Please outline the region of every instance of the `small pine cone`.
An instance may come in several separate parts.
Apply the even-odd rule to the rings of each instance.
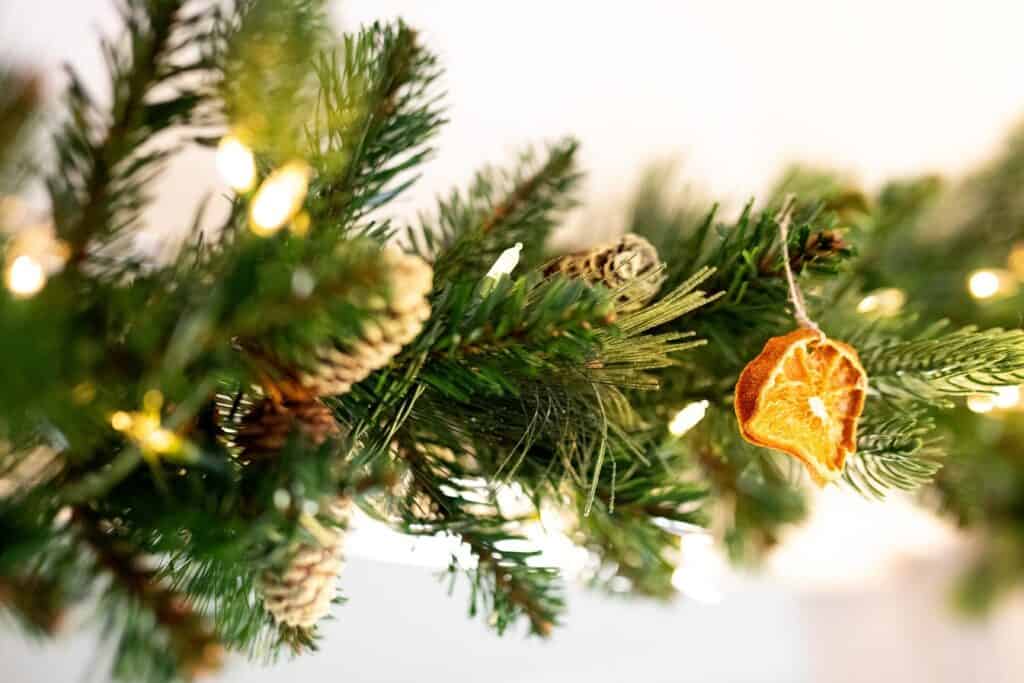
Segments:
[[[599,245],[585,252],[567,255],[557,259],[548,265],[545,271],[548,275],[560,273],[568,277],[581,279],[591,284],[602,284],[617,292],[618,310],[624,312],[634,311],[644,307],[657,293],[665,279],[662,263],[655,248],[644,238],[628,232],[616,241]]]
[[[300,436],[317,447],[329,438],[339,435],[341,431],[331,410],[318,399],[274,401],[270,398],[263,398],[254,405],[250,411],[241,418],[232,439],[244,460],[257,460],[272,457],[284,447],[293,432],[298,431]]]
[[[318,542],[311,541],[298,543],[287,564],[282,569],[265,571],[260,578],[260,590],[266,608],[277,622],[291,627],[310,628],[328,613],[337,591],[337,580],[345,564],[343,552],[346,531],[351,511],[351,498],[339,497],[323,507],[321,515],[336,523],[337,527],[319,527],[317,534]]]
[[[431,266],[421,259],[395,250],[388,250],[385,257],[389,267],[389,298],[380,317],[365,324],[358,340],[340,340],[321,346],[314,351],[315,362],[312,367],[295,373],[298,383],[309,393],[319,396],[341,395],[347,393],[353,385],[365,379],[370,373],[387,365],[393,357],[419,334],[431,311],[427,298],[432,286],[433,273]]]
[[[442,512],[438,503],[419,485],[411,472],[407,471],[391,489],[389,493],[395,505],[395,518],[400,521],[430,522],[439,520],[442,516]]]
[[[59,452],[47,445],[38,445],[28,450],[15,451],[4,441],[0,440],[0,501],[25,495],[36,487],[49,481],[58,475],[64,464]]]
[[[805,261],[832,257],[849,250],[849,245],[844,239],[841,232],[834,230],[825,230],[810,234],[804,247]]]
[[[849,253],[850,245],[844,238],[842,233],[837,230],[824,230],[811,233],[801,248],[790,248],[790,266],[794,273],[800,274],[810,263],[824,261]],[[784,276],[784,271],[777,251],[768,251],[762,258],[759,264],[759,270],[762,275],[774,277]]]

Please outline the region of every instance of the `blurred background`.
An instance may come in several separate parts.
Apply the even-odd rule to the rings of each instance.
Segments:
[[[812,1],[684,3],[633,0],[629,3],[542,2],[486,3],[351,0],[336,6],[338,28],[397,15],[419,29],[445,65],[450,120],[420,183],[399,201],[407,217],[430,206],[435,195],[467,180],[481,163],[507,161],[523,144],[575,133],[582,141],[581,165],[589,172],[582,203],[565,235],[614,233],[626,219],[624,205],[649,163],[674,158],[693,189],[735,207],[771,186],[786,163],[801,160],[848,170],[869,189],[894,176],[932,171],[955,176],[991,156],[1024,112],[1024,52],[1019,48],[1024,4],[1006,1],[817,3]],[[450,598],[435,576],[450,550],[397,539],[364,522],[352,542],[352,561],[342,584],[351,599],[328,627],[320,654],[271,669],[230,666],[224,681],[321,680],[384,681],[464,680],[477,676],[485,660],[493,681],[625,680],[726,682],[973,681],[1007,682],[1024,680],[1024,600],[1010,599],[985,621],[966,621],[949,609],[949,584],[971,557],[972,541],[900,497],[872,504],[843,489],[821,492],[809,523],[789,535],[759,574],[736,573],[699,535],[684,539],[684,594],[669,607],[572,591],[567,626],[543,644],[512,635],[501,640],[465,616],[463,595]],[[62,88],[61,62],[70,61],[98,88],[104,74],[95,35],[117,29],[109,0],[4,0],[0,5],[0,57],[39,69],[52,97]],[[20,683],[102,679],[93,642],[83,634],[44,649],[5,630],[0,632],[3,680]],[[196,200],[219,181],[209,154],[198,149],[176,158],[158,193],[150,222],[154,243],[188,224]]]

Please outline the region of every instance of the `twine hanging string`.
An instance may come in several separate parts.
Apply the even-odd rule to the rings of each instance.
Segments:
[[[796,200],[794,195],[787,195],[777,220],[781,243],[784,269],[788,286],[789,297],[792,304],[794,317],[800,327],[812,330],[819,334],[821,338],[825,340],[825,335],[816,322],[812,320],[807,312],[806,304],[802,292],[797,284],[791,267],[788,249],[788,230]]]

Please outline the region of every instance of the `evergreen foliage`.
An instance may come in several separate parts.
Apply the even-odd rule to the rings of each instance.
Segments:
[[[412,183],[444,118],[437,61],[409,26],[376,24],[335,41],[318,0],[238,0],[209,7],[181,0],[122,0],[125,35],[106,46],[112,96],[106,106],[71,72],[64,121],[55,132],[48,186],[55,235],[69,247],[68,261],[31,297],[0,291],[0,374],[0,606],[33,634],[52,634],[66,610],[98,593],[118,679],[158,681],[192,677],[216,667],[222,648],[260,659],[316,646],[317,632],[279,625],[258,600],[260,573],[285,564],[288,549],[336,523],[320,506],[342,495],[403,533],[458,538],[474,560],[451,563],[451,579],[469,578],[471,609],[501,634],[521,623],[534,635],[549,636],[565,609],[563,579],[531,542],[531,524],[552,509],[591,559],[584,579],[607,590],[663,599],[673,597],[681,534],[713,521],[736,562],[754,562],[806,513],[806,503],[793,462],[741,440],[732,406],[736,377],[769,338],[792,330],[783,260],[786,256],[824,330],[858,348],[871,383],[856,454],[846,466],[846,484],[871,497],[912,489],[947,514],[986,533],[986,553],[961,594],[980,606],[1024,576],[1024,472],[1019,465],[1020,420],[992,421],[964,410],[962,397],[1024,382],[1024,337],[1016,317],[1021,295],[987,305],[965,295],[962,282],[972,268],[999,263],[1024,230],[1020,185],[1024,140],[1015,136],[1004,159],[952,190],[931,178],[895,182],[872,197],[829,171],[793,169],[763,206],[752,202],[731,219],[718,206],[678,202],[661,171],[650,174],[630,210],[629,230],[653,242],[665,264],[660,295],[640,310],[621,310],[615,290],[546,273],[550,234],[573,205],[580,175],[571,138],[525,152],[509,169],[487,168],[402,233],[406,248],[433,266],[429,319],[417,337],[346,394],[321,397],[339,427],[315,441],[296,428],[273,458],[248,458],[235,441],[241,414],[258,401],[282,399],[284,368],[308,367],[324,343],[365,343],[394,292],[385,243],[397,236],[386,213],[390,202]],[[131,253],[156,177],[170,154],[231,134],[253,150],[258,184],[293,162],[310,172],[299,207],[270,235],[250,230],[259,190],[234,193],[223,225],[203,234],[200,206],[188,240],[164,261],[150,262]],[[12,191],[34,180],[24,140],[36,103],[31,79],[4,74],[0,82],[0,180]],[[907,291],[906,310],[889,317],[857,312],[858,301],[879,286]],[[708,415],[681,435],[668,428],[677,412],[700,401]],[[779,208],[790,193],[798,196],[785,250],[779,241]],[[488,275],[491,264],[521,242],[521,261],[511,274]],[[527,509],[513,510],[501,502],[508,490],[521,492]],[[952,217],[949,240],[931,237],[929,227]],[[948,211],[964,195],[969,211]]]

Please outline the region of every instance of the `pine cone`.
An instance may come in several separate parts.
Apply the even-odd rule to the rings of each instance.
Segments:
[[[563,256],[550,263],[544,271],[548,275],[559,273],[594,284],[600,283],[615,291],[619,311],[626,312],[638,310],[646,305],[657,293],[665,279],[662,264],[655,248],[644,238],[628,232],[616,241],[599,245],[585,252]]]
[[[842,233],[837,230],[824,230],[811,233],[804,244],[800,248],[790,248],[790,267],[795,274],[801,273],[808,264],[825,261],[840,256],[849,252],[850,246],[845,240]],[[759,271],[762,275],[772,277],[781,277],[785,273],[777,252],[769,250],[764,255],[759,263]]]
[[[430,522],[439,520],[442,515],[438,503],[419,485],[410,471],[405,471],[388,489],[374,496],[369,496],[367,500],[381,517],[395,524],[411,521],[418,522]]]
[[[36,487],[54,478],[63,469],[63,461],[59,452],[47,445],[43,444],[21,451],[14,451],[7,442],[0,440],[0,501],[25,495]]]
[[[266,570],[260,577],[260,590],[266,608],[278,623],[297,628],[310,628],[328,613],[337,591],[337,580],[344,567],[343,547],[352,504],[350,498],[339,497],[328,504],[321,514],[340,526],[320,529],[319,542],[302,542],[296,546],[287,565],[281,570]]]
[[[239,449],[241,458],[248,461],[271,458],[284,447],[293,432],[298,431],[300,436],[313,445],[318,446],[328,439],[341,433],[331,409],[318,399],[274,401],[270,398],[263,398],[255,404],[251,410],[242,417],[237,426],[237,431],[231,438],[234,445]]]
[[[842,233],[836,230],[825,230],[809,235],[803,251],[803,258],[805,262],[832,257],[849,250],[849,245],[844,239]]]
[[[340,340],[321,346],[314,351],[315,361],[311,367],[294,373],[296,382],[306,391],[319,397],[344,394],[374,371],[383,367],[408,343],[418,335],[430,314],[430,307],[427,297],[432,288],[432,268],[422,259],[393,250],[385,251],[389,272],[389,300],[384,311],[380,317],[363,325],[360,340]]]

